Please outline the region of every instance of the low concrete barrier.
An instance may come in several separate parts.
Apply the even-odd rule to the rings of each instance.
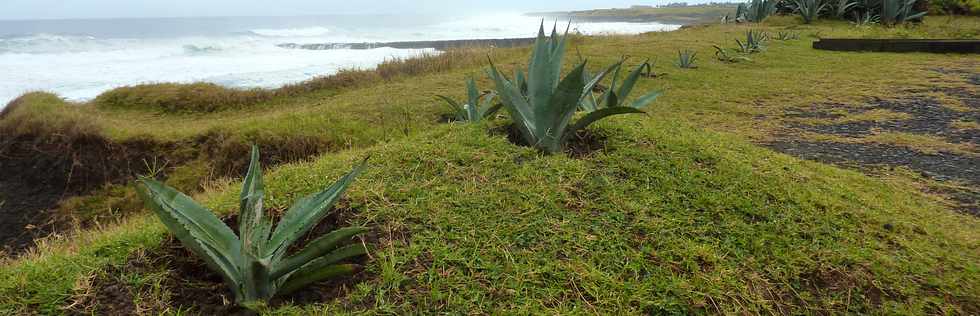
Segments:
[[[859,51],[882,52],[919,52],[942,53],[960,53],[975,54],[980,53],[980,40],[935,39],[821,39],[813,43],[813,48],[816,49],[838,51]]]

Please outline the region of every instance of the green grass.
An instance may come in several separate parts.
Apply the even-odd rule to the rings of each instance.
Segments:
[[[719,22],[723,16],[728,15],[733,19],[737,6],[733,4],[725,4],[721,5],[701,5],[681,7],[642,7],[620,8],[588,10],[554,13],[543,13],[539,15],[562,15],[585,20],[599,20],[654,21],[667,24],[679,24],[686,25]]]
[[[825,36],[973,34],[980,18],[929,18],[926,25],[911,29],[860,28],[833,21],[800,26],[790,17],[777,17],[751,29],[798,31],[804,39],[772,43],[750,62],[726,64],[709,57],[699,60],[699,69],[679,70],[670,65],[678,49],[691,48],[708,57],[717,45],[729,45],[750,27],[734,25],[710,26],[635,36],[578,37],[572,42],[593,65],[608,65],[623,55],[634,56],[631,67],[648,56],[665,78],[640,80],[637,91],[665,90],[645,117],[617,117],[597,124],[592,131],[606,137],[605,149],[582,158],[543,155],[487,131],[506,122],[482,124],[436,124],[436,118],[447,111],[432,95],[463,96],[463,78],[481,69],[471,65],[409,78],[402,77],[350,89],[308,92],[221,113],[165,114],[149,111],[64,106],[44,94],[11,113],[37,120],[88,119],[92,128],[118,141],[142,136],[164,140],[189,139],[217,129],[245,137],[318,137],[349,141],[352,147],[276,168],[266,176],[269,208],[280,209],[324,186],[369,154],[370,166],[352,187],[343,205],[352,211],[351,225],[370,225],[379,239],[367,265],[368,277],[334,302],[279,308],[277,313],[344,312],[370,314],[438,313],[599,314],[775,313],[972,314],[980,307],[980,237],[977,218],[952,212],[937,198],[920,192],[908,178],[873,178],[859,173],[777,154],[749,142],[766,139],[781,126],[777,116],[787,110],[827,102],[860,102],[869,96],[895,96],[897,86],[909,89],[935,86],[930,69],[975,63],[972,56],[921,54],[868,54],[811,50],[810,39]],[[0,265],[0,314],[56,314],[87,289],[84,281],[144,250],[152,254],[166,237],[163,227],[147,213],[138,213],[118,223],[86,230],[75,236],[48,241],[32,254]],[[237,208],[237,187],[218,181],[196,197],[224,214]],[[499,51],[494,60],[506,68],[526,61],[525,50]],[[160,274],[126,274],[133,284],[152,283]],[[170,288],[148,290],[143,299],[162,300]]]

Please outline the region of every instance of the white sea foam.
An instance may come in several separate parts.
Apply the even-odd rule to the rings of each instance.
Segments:
[[[308,28],[297,28],[275,29],[256,29],[251,31],[251,33],[262,36],[279,37],[309,37],[322,36],[330,33],[330,29],[323,27],[310,27]]]
[[[318,51],[280,48],[275,45],[286,43],[346,43],[532,37],[541,19],[512,14],[502,14],[398,27],[385,26],[363,27],[324,24],[312,27],[254,28],[222,35],[207,35],[140,37],[101,37],[89,35],[38,34],[0,38],[0,107],[24,92],[42,90],[56,93],[68,99],[77,101],[90,99],[107,90],[120,86],[156,82],[183,82],[208,81],[231,87],[275,87],[333,73],[344,68],[371,68],[387,58],[413,56],[429,50],[381,48],[366,50],[339,49]],[[587,34],[612,33],[635,33],[669,30],[677,27],[654,23],[572,23],[571,29]]]

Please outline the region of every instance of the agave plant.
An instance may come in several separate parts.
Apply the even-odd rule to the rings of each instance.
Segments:
[[[596,89],[590,91],[586,91],[586,96],[579,107],[584,111],[590,113],[603,108],[612,108],[619,107],[628,97],[640,77],[645,73],[647,74],[652,73],[652,66],[648,60],[645,61],[628,74],[625,80],[619,85],[620,71],[625,59],[613,65],[612,70],[613,73],[610,86],[603,91],[601,95],[597,98],[594,93]],[[658,92],[651,92],[643,96],[624,106],[640,109],[644,108],[655,100],[662,93]],[[589,75],[587,71],[584,71],[584,82],[591,82],[594,78]]]
[[[467,80],[467,90],[468,102],[462,105],[451,98],[443,95],[437,95],[437,97],[443,100],[452,108],[456,120],[461,121],[476,122],[494,115],[501,109],[502,104],[493,105],[493,101],[496,97],[496,93],[492,92],[482,93],[478,89],[475,81],[472,77]]]
[[[562,79],[561,76],[562,61],[565,53],[567,29],[563,37],[554,28],[550,37],[546,37],[542,24],[532,50],[526,78],[522,70],[517,69],[514,82],[508,79],[491,63],[488,73],[495,83],[502,102],[518,129],[522,138],[530,145],[548,154],[560,152],[571,135],[599,120],[614,115],[643,112],[637,108],[626,106],[605,107],[587,114],[573,124],[572,119],[583,99],[610,70],[603,71],[586,83],[585,67],[587,62],[583,61]]]
[[[738,56],[730,52],[726,49],[716,45],[712,45],[716,50],[715,55],[717,59],[723,62],[730,63],[735,63],[745,61],[752,61],[748,57],[742,56]]]
[[[754,22],[756,23],[761,22],[771,15],[776,12],[776,6],[779,2],[779,0],[752,0],[750,4],[740,3],[737,8],[736,15],[736,22]]]
[[[859,2],[852,0],[837,0],[833,7],[833,11],[834,15],[839,19],[844,19],[849,12],[854,9],[859,5]]]
[[[762,31],[752,30],[748,30],[746,33],[746,40],[743,42],[736,38],[736,42],[738,46],[737,51],[741,53],[745,53],[748,54],[760,52],[764,50],[764,43],[769,37],[768,33]]]
[[[678,61],[677,66],[681,68],[689,69],[698,68],[694,64],[696,60],[697,53],[691,50],[683,50],[678,52]]]
[[[917,0],[882,0],[881,3],[880,18],[881,22],[887,25],[892,25],[904,23],[908,21],[918,19],[926,15],[927,12],[913,12],[913,8]]]
[[[792,0],[795,4],[797,13],[799,13],[803,19],[805,24],[809,24],[818,19],[828,4],[822,0]]]
[[[284,295],[316,282],[354,273],[358,269],[358,265],[341,263],[347,259],[366,254],[367,248],[361,243],[343,246],[346,241],[366,231],[363,227],[342,228],[313,240],[303,249],[288,257],[287,250],[328,214],[334,204],[364,168],[365,162],[323,191],[301,199],[286,212],[275,229],[263,208],[264,185],[262,181],[258,148],[253,146],[250,164],[240,197],[239,237],[210,211],[175,189],[149,178],[141,178],[138,182],[138,192],[148,208],[152,210],[184,246],[203,259],[212,270],[221,275],[240,305],[249,308],[267,301],[275,295]]]

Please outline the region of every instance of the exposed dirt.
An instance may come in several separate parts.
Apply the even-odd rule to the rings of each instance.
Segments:
[[[833,124],[808,124],[794,123],[789,126],[793,128],[812,132],[850,137],[861,137],[870,135],[874,130],[901,132],[932,135],[941,137],[952,143],[967,143],[980,144],[980,130],[952,128],[951,124],[958,121],[980,121],[980,105],[972,107],[975,111],[965,112],[957,111],[943,105],[934,100],[923,97],[912,97],[901,100],[890,100],[878,99],[872,100],[865,106],[856,108],[852,106],[841,104],[823,104],[814,106],[808,109],[801,109],[788,113],[786,117],[834,119],[844,117],[844,114],[833,113],[837,111],[845,111],[850,114],[858,114],[877,109],[887,110],[911,115],[911,119],[903,120],[861,121]]]
[[[0,207],[0,246],[9,254],[15,254],[33,245],[32,240],[58,230],[65,225],[56,221],[52,209],[65,197],[83,194],[99,187],[103,184],[131,178],[137,173],[146,171],[142,161],[158,159],[156,152],[163,152],[167,146],[144,140],[135,140],[122,143],[114,143],[96,135],[85,133],[67,133],[44,136],[33,135],[3,136],[8,134],[0,130],[0,174],[4,175],[0,183],[0,199],[5,202]]]
[[[980,130],[954,127],[953,122],[980,122],[980,97],[974,88],[960,86],[952,87],[939,84],[931,89],[904,91],[907,96],[896,99],[873,99],[862,105],[832,104],[821,104],[789,111],[783,116],[788,131],[765,145],[775,150],[806,159],[836,164],[872,173],[883,168],[903,166],[919,172],[925,177],[944,183],[950,181],[966,185],[943,185],[930,191],[946,195],[956,203],[958,208],[967,213],[980,216],[980,152],[969,154],[959,152],[943,151],[928,153],[902,146],[870,142],[845,142],[804,140],[791,136],[794,132],[802,131],[830,135],[859,140],[879,132],[898,132],[929,136],[941,139],[951,144],[963,144],[979,148],[980,144]],[[858,121],[824,124],[803,123],[800,119],[838,120],[849,115],[865,113],[873,110],[885,110],[907,114],[909,119],[893,119]],[[923,92],[940,92],[960,102],[966,109],[954,109],[929,96],[922,95]],[[980,75],[964,70],[936,69],[943,74],[958,74],[965,82],[975,85],[980,84]]]
[[[204,160],[213,172],[212,177],[238,177],[246,169],[252,141],[217,132],[213,132],[186,141],[161,143],[148,139],[137,139],[118,142],[107,139],[96,132],[73,130],[57,130],[31,134],[20,134],[5,131],[0,125],[0,174],[4,175],[0,183],[0,248],[10,255],[15,255],[34,245],[33,240],[62,230],[71,219],[58,216],[58,204],[67,198],[88,194],[108,184],[120,184],[132,181],[136,176],[150,173],[150,169],[161,168],[160,177],[164,178],[179,166],[195,160]],[[335,144],[311,136],[257,140],[262,152],[262,163],[267,167],[300,160],[322,153],[343,148],[343,144]],[[201,175],[201,182],[207,179],[206,175]]]
[[[973,190],[967,188],[936,193],[947,193],[958,202],[964,212],[980,216],[980,188],[980,163],[980,159],[946,152],[927,154],[904,147],[881,144],[872,144],[821,142],[798,140],[784,140],[770,143],[767,146],[778,151],[806,159],[835,164],[874,173],[869,167],[892,166],[905,166],[920,172],[923,176],[941,181],[958,180],[973,186]]]
[[[88,286],[78,291],[66,310],[75,315],[113,315],[152,314],[180,311],[193,315],[249,315],[248,311],[235,305],[233,295],[218,274],[208,269],[204,262],[182,246],[177,239],[169,237],[160,248],[149,252],[134,254],[124,265],[111,267],[95,276]],[[356,284],[370,280],[373,276],[364,270],[353,276],[322,282],[284,297],[274,299],[270,304],[275,307],[285,304],[302,305],[328,302],[347,296]],[[336,210],[295,245],[291,251],[300,249],[315,238],[341,227],[350,225],[351,209],[341,208]],[[378,239],[372,231],[362,237],[365,243],[374,244]],[[233,216],[223,220],[237,232],[237,217]],[[368,302],[344,300],[344,304],[350,307],[372,304]],[[148,282],[134,282],[135,276],[158,279],[155,285]],[[352,260],[360,265],[367,261],[367,256]]]

